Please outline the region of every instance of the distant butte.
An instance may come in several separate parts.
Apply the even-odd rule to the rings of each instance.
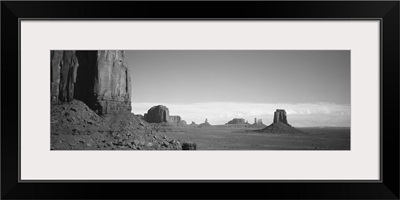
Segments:
[[[198,128],[211,127],[212,125],[208,123],[208,122],[207,118],[206,118],[204,123],[202,123],[197,126]]]
[[[304,133],[304,132],[293,127],[288,123],[286,111],[283,109],[277,109],[274,114],[274,116],[273,123],[265,128],[257,131],[261,132],[266,133],[283,134],[285,133],[289,134]]]
[[[246,123],[245,119],[241,118],[235,118],[226,123],[226,125],[231,124],[246,124]]]

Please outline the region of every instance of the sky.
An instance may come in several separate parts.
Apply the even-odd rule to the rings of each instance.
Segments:
[[[254,50],[134,50],[125,52],[125,58],[131,73],[132,83],[132,112],[136,114],[143,114],[154,105],[164,105],[168,107],[171,115],[179,115],[189,123],[193,122],[202,123],[206,117],[211,124],[224,124],[234,118],[244,118],[253,124],[255,118],[262,119],[265,124],[270,124],[273,120],[273,114],[276,109],[285,109],[288,115],[288,120],[291,125],[300,127],[309,126],[350,126],[350,51],[322,51]]]

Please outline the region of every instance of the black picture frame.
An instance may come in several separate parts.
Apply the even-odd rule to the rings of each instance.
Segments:
[[[266,199],[399,199],[399,60],[399,1],[253,1],[249,2],[231,1],[173,2],[159,1],[138,2],[134,1],[85,1],[56,2],[50,1],[1,1],[1,57],[2,87],[1,170],[1,199],[132,199],[202,199],[206,198],[243,199],[257,198]],[[19,53],[20,51],[19,34],[20,19],[44,19],[75,20],[86,19],[125,20],[129,19],[142,20],[257,20],[280,19],[333,19],[337,20],[360,19],[377,19],[381,21],[381,150],[381,181],[334,182],[306,181],[289,182],[285,181],[157,181],[132,182],[128,181],[120,182],[71,181],[55,182],[19,182],[19,141],[21,106]]]

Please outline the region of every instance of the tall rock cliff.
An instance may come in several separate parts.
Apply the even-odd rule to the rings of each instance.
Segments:
[[[102,50],[100,51],[51,51],[51,103],[69,102],[75,99],[82,101],[99,114],[117,113],[131,111],[131,80],[127,65],[125,61],[125,56],[124,51],[114,50]]]
[[[290,134],[296,134],[301,133],[303,134],[304,132],[297,129],[288,124],[286,111],[282,109],[277,109],[274,114],[274,116],[273,123],[266,127],[260,130],[258,130],[258,132],[269,133]]]
[[[274,114],[274,118],[273,123],[283,122],[282,123],[288,124],[287,119],[287,115],[285,110],[281,109],[277,109]]]

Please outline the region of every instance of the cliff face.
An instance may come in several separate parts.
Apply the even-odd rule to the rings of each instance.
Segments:
[[[59,102],[57,101],[65,102],[69,102],[73,100],[74,92],[74,85],[76,81],[77,72],[77,68],[79,67],[78,61],[74,51],[51,51],[51,102]]]
[[[288,124],[286,111],[282,109],[277,109],[274,114],[274,118],[273,123],[277,123],[281,122],[285,124]]]
[[[51,51],[51,99],[52,103],[69,102],[75,99],[82,101],[99,114],[130,112],[131,108],[131,78],[124,57],[124,51],[110,50],[104,50],[100,51]]]
[[[96,99],[96,103],[95,108],[99,113],[106,113],[119,112],[128,110],[131,111],[131,79],[128,70],[127,65],[124,60],[124,51],[97,51],[97,77],[95,77],[94,86],[94,91]]]
[[[293,127],[289,124],[288,124],[286,111],[282,109],[277,109],[274,114],[274,118],[273,123],[266,127],[260,130],[257,131],[259,132],[268,133],[272,133],[277,134],[275,133],[284,134],[297,134],[301,133],[301,134],[305,133]]]

